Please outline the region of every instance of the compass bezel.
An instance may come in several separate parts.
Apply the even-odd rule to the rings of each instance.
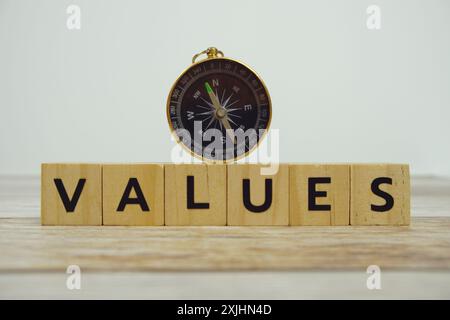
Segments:
[[[176,143],[180,144],[190,155],[207,163],[226,163],[235,162],[246,157],[256,150],[266,136],[271,124],[272,118],[272,100],[266,84],[257,72],[246,64],[240,61],[230,58],[221,56],[219,57],[210,57],[194,62],[183,71],[176,79],[172,85],[167,97],[166,108],[166,115],[171,135],[175,138]],[[241,65],[246,68],[258,79],[262,86],[267,97],[267,107],[269,111],[269,115],[266,127],[263,133],[254,146],[244,153],[232,158],[219,160],[207,158],[202,155],[200,155],[184,144],[176,133],[176,130],[173,126],[170,114],[170,109],[171,99],[173,92],[181,78],[192,69],[201,64],[213,60],[229,61]]]

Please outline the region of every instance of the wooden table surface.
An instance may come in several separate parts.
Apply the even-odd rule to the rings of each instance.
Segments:
[[[412,223],[410,227],[41,227],[39,219],[39,177],[0,176],[0,298],[75,298],[191,299],[234,298],[253,299],[344,298],[450,298],[450,179],[424,177],[412,179]],[[66,268],[70,265],[79,265],[82,271],[82,290],[68,290],[66,286]],[[366,268],[370,265],[378,265],[381,269],[382,290],[368,290],[366,286],[367,275]]]

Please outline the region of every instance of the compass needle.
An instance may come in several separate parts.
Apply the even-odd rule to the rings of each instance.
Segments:
[[[211,87],[208,82],[205,82],[205,87],[208,94],[212,103],[216,110],[218,110],[222,108],[219,101],[218,100],[217,96],[214,93]]]
[[[223,124],[226,130],[226,132],[229,137],[233,143],[236,143],[235,138],[234,131],[230,125],[229,121],[230,120],[226,117],[222,119]]]

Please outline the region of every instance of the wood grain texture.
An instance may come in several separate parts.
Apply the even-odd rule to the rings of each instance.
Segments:
[[[92,299],[124,298],[143,299],[233,299],[370,298],[398,299],[409,298],[427,299],[434,298],[449,298],[450,253],[450,179],[442,177],[412,177],[412,219],[410,227],[246,227],[40,227],[40,176],[0,176],[0,291],[0,298],[11,299],[21,298]],[[367,275],[365,271],[369,263],[379,263],[382,269],[382,290],[367,290],[365,286]],[[67,290],[65,285],[67,278],[66,267],[77,262],[82,269],[82,290]]]
[[[214,226],[225,226],[227,217],[227,190],[226,185],[227,176],[226,165],[218,164],[178,164],[165,165],[165,224],[168,226],[186,226],[190,225],[195,226],[207,225]],[[203,203],[208,204],[208,208],[202,208],[188,209],[187,202],[187,176],[193,177],[193,200],[197,203]]]
[[[0,272],[23,271],[61,271],[71,264],[77,264],[87,271],[97,270],[110,271],[145,271],[258,270],[364,270],[368,265],[377,264],[384,270],[450,270],[450,218],[415,218],[409,227],[378,226],[290,227],[135,227],[115,227],[89,226],[85,227],[57,226],[40,226],[38,218],[0,219]]]
[[[159,226],[164,225],[164,167],[160,164],[112,164],[108,165],[103,165],[103,224],[113,226],[113,225],[130,226]],[[126,190],[130,178],[135,178],[138,184],[131,189],[131,193],[126,195],[136,199],[137,196],[135,188],[140,188],[148,209],[148,211],[139,204],[127,204],[123,211],[118,211],[119,204]]]
[[[350,217],[351,225],[409,225],[410,221],[410,187],[409,166],[398,164],[351,164],[351,201],[350,205],[351,209]],[[371,209],[371,204],[379,206],[383,205],[387,202],[371,190],[371,184],[373,180],[380,177],[387,177],[392,179],[392,185],[384,183],[380,185],[380,189],[390,194],[394,200],[394,206],[389,211],[383,212],[376,212]]]
[[[41,169],[41,221],[42,225],[102,225],[102,166],[97,164],[75,164],[42,164]],[[61,179],[65,191],[69,199],[73,199],[74,192],[77,188],[80,179],[86,179],[79,197],[73,212],[68,212],[63,203],[55,183],[54,179]]]
[[[291,164],[289,167],[290,185],[289,189],[290,195],[290,206],[289,210],[290,216],[290,225],[320,226],[335,225],[349,225],[350,221],[350,166],[342,164],[324,164],[320,165],[314,164]],[[315,198],[313,202],[318,205],[329,205],[331,210],[310,210],[309,205],[309,178],[329,178],[331,183],[318,183],[312,188],[320,192],[325,192],[327,193]]]
[[[276,174],[270,175],[262,175],[261,172],[262,165],[250,164],[252,165],[240,164],[236,164],[227,166],[228,173],[227,188],[228,191],[227,196],[228,209],[227,218],[227,224],[231,226],[237,226],[241,225],[254,226],[270,225],[275,226],[285,226],[289,224],[289,176],[288,165],[284,164],[280,164]],[[253,205],[258,206],[262,205],[266,199],[266,185],[265,180],[272,179],[272,195],[270,207],[265,211],[256,213],[249,210],[244,206],[243,191],[243,179],[250,179],[250,201]]]

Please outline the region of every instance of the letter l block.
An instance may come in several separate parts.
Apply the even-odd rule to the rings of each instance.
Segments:
[[[169,226],[226,226],[227,211],[226,192],[227,194],[226,182],[227,176],[226,165],[220,164],[169,164],[165,166],[165,224]]]

